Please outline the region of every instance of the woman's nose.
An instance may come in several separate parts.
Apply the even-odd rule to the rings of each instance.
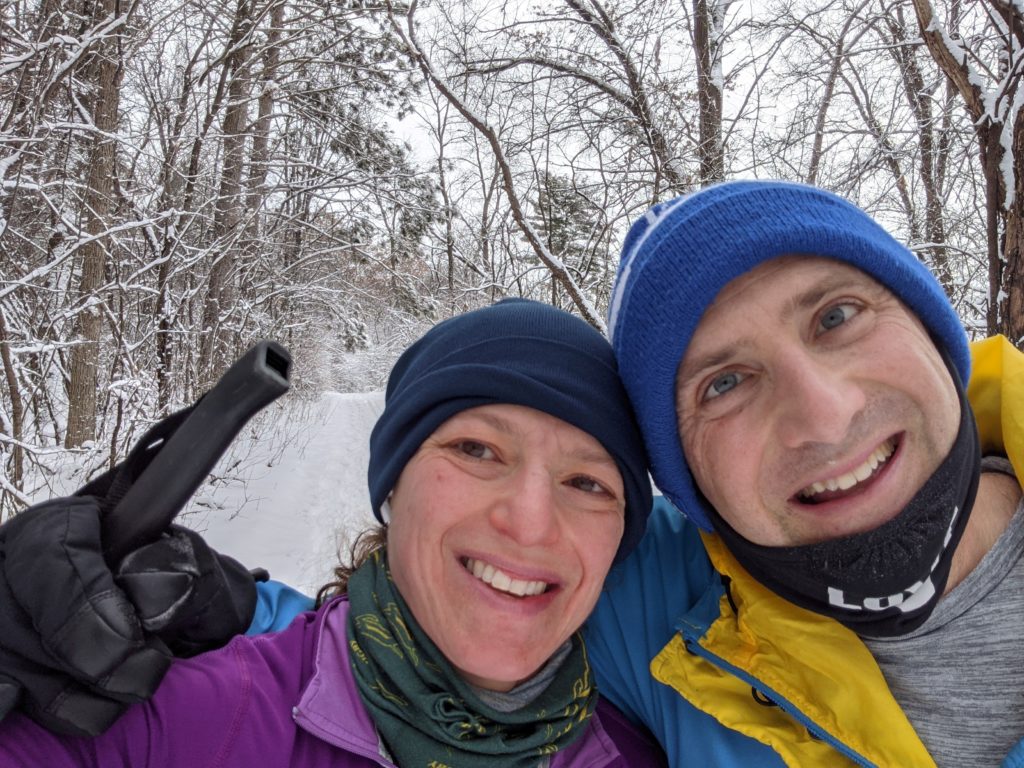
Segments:
[[[536,546],[553,543],[558,536],[557,500],[551,474],[542,465],[523,463],[505,482],[491,505],[491,521],[494,526],[523,546]]]

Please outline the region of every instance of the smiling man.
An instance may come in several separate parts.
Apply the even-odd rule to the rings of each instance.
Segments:
[[[855,206],[820,189],[780,182],[731,182],[657,206],[631,229],[624,248],[609,323],[622,377],[637,409],[657,484],[668,498],[657,503],[642,546],[612,574],[588,633],[601,692],[655,732],[675,765],[1024,766],[1024,666],[1019,662],[1024,620],[1024,532],[1020,478],[1024,469],[1024,357],[1001,337],[970,345],[941,287],[916,257]]]

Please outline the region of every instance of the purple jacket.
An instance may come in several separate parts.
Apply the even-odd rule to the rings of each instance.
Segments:
[[[0,723],[0,765],[4,768],[95,766],[102,768],[287,768],[357,768],[394,767],[390,761],[380,756],[377,733],[361,701],[349,666],[345,627],[349,602],[340,598],[316,611],[300,615],[287,629],[273,634],[237,638],[223,649],[173,664],[153,699],[130,709],[110,730],[96,738],[59,737],[49,733],[16,712]],[[650,737],[636,730],[617,710],[601,701],[583,737],[553,757],[549,768],[642,768],[666,765],[660,750]]]

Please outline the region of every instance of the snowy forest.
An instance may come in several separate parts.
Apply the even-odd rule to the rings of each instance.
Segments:
[[[255,339],[274,338],[292,351],[298,395],[380,389],[393,358],[431,323],[506,296],[530,296],[572,310],[600,328],[625,230],[650,204],[725,178],[781,178],[821,184],[869,210],[936,272],[972,335],[1003,333],[1020,345],[1024,334],[1024,8],[1012,0],[562,0],[540,3],[515,0],[0,0],[0,521],[46,494],[57,468],[69,462],[81,470],[78,485],[119,460],[146,426],[197,398]]]

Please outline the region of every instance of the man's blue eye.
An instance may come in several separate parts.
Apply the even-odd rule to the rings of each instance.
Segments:
[[[820,326],[825,330],[831,330],[841,325],[856,315],[858,310],[854,305],[848,304],[841,304],[830,308],[820,317]]]
[[[713,399],[726,393],[738,385],[743,379],[742,375],[736,372],[728,372],[714,378],[709,385],[705,394],[705,399]]]

